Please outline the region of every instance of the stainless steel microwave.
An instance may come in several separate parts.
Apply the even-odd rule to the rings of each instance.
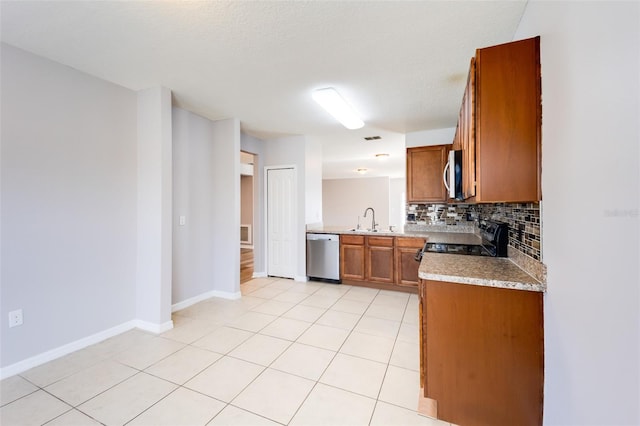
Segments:
[[[464,199],[462,191],[462,150],[450,150],[448,157],[448,161],[444,169],[443,178],[444,184],[447,190],[449,198],[460,200]]]

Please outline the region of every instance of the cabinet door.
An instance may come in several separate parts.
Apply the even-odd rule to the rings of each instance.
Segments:
[[[394,283],[394,247],[379,247],[373,246],[367,248],[367,279],[373,282],[390,283]]]
[[[420,263],[415,260],[415,254],[418,249],[412,248],[396,248],[396,257],[397,285],[404,286],[417,287],[419,282],[418,273]]]
[[[341,279],[346,280],[354,280],[361,281],[365,279],[365,249],[364,245],[341,244]]]
[[[476,183],[476,200],[483,202],[528,202],[541,200],[540,183],[540,133],[541,119],[539,37],[524,40],[477,50],[476,57]]]
[[[396,249],[395,258],[396,278],[396,284],[402,286],[417,287],[419,282],[418,273],[420,263],[415,260],[416,252],[423,247],[425,240],[422,238],[396,237]]]
[[[407,202],[439,202],[446,201],[446,189],[443,183],[443,173],[447,158],[447,153],[450,145],[440,145],[436,146],[430,146],[407,149]]]
[[[365,237],[361,235],[340,235],[340,278],[346,280],[356,280],[361,281],[365,279]]]
[[[394,237],[367,237],[366,252],[366,279],[373,282],[388,283],[394,283],[395,279],[394,258]]]

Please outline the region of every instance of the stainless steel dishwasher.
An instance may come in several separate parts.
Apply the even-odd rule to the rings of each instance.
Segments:
[[[306,260],[307,276],[311,279],[336,283],[340,283],[340,258],[339,235],[331,234],[320,234],[308,233],[306,237]]]

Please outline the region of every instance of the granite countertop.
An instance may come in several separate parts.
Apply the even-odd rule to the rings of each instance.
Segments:
[[[387,229],[383,229],[375,232],[364,230],[354,230],[343,227],[322,227],[324,228],[312,229],[307,230],[307,233],[317,233],[347,235],[385,236],[390,236],[424,238],[433,243],[454,244],[481,245],[481,238],[477,235],[473,233],[447,232],[422,231],[404,230],[395,230],[392,232]]]
[[[546,291],[546,285],[538,281],[519,267],[508,258],[487,257],[425,252],[419,268],[419,275],[421,279],[501,288],[542,292]]]

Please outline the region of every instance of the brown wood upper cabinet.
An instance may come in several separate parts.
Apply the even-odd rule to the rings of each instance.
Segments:
[[[407,174],[406,178],[407,184],[407,202],[441,202],[446,201],[447,194],[443,182],[443,173],[447,160],[448,151],[451,145],[437,145],[412,148],[408,148],[406,153],[407,169]]]
[[[476,57],[471,60],[469,75],[461,108],[454,143],[454,149],[463,149],[463,191],[465,199],[475,197],[475,202],[528,202],[541,200],[541,97],[539,37],[476,50]]]

